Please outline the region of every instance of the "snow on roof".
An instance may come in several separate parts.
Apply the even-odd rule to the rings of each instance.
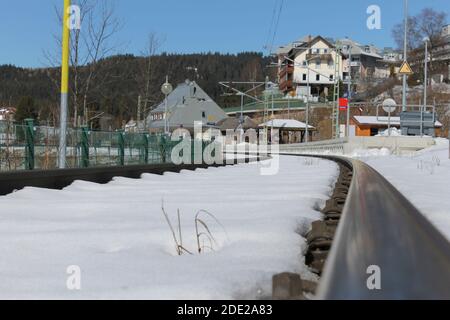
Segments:
[[[357,122],[361,124],[382,125],[387,125],[389,120],[390,119],[386,116],[354,116],[354,118]],[[400,117],[398,116],[391,116],[390,121],[391,125],[396,125],[400,126]],[[441,125],[443,124],[438,121],[436,121],[435,126],[439,127],[443,126]]]
[[[297,129],[305,129],[307,125],[303,122],[295,120],[287,119],[273,119],[259,125],[259,127],[272,127],[272,126],[276,128]],[[307,128],[314,129],[314,127],[310,125]]]

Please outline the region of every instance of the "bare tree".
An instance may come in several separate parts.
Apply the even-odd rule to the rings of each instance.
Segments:
[[[441,32],[442,28],[445,24],[447,15],[445,12],[439,12],[429,8],[424,8],[417,16],[409,17],[408,24],[408,50],[413,50],[423,46],[423,40],[425,37],[429,38],[430,44],[430,49],[434,48],[438,44],[441,39]],[[403,48],[404,36],[404,23],[400,23],[395,25],[392,31],[392,34],[399,48]]]
[[[73,106],[73,123],[74,127],[80,124],[79,117],[80,110],[83,110],[83,121],[86,125],[89,119],[87,107],[89,103],[89,95],[94,86],[101,86],[104,82],[106,77],[94,84],[98,67],[98,62],[102,59],[113,53],[117,46],[111,43],[113,36],[119,31],[121,26],[119,20],[115,17],[114,8],[110,1],[106,0],[74,0],[72,4],[80,6],[80,21],[81,29],[71,30],[70,53],[70,75],[71,79],[70,83],[71,95]],[[57,48],[56,53],[44,52],[45,57],[52,67],[59,68],[61,61],[61,34],[54,35]],[[58,25],[62,25],[62,13],[60,8],[55,5],[55,9]],[[56,86],[60,86],[60,80],[57,72],[51,78]]]
[[[84,38],[85,45],[87,50],[88,58],[89,59],[86,66],[88,71],[86,79],[84,83],[83,107],[84,123],[87,124],[89,119],[87,107],[88,103],[88,96],[98,68],[98,62],[102,59],[113,53],[117,46],[110,43],[111,39],[121,28],[119,21],[115,16],[113,7],[110,1],[103,0],[101,1],[97,1],[98,6],[91,7],[94,8],[88,12],[88,31]],[[104,82],[106,77],[102,78]]]
[[[408,17],[408,24],[407,43],[407,47],[408,51],[415,49],[419,46],[422,40],[419,32],[418,21],[417,17]],[[392,35],[399,49],[402,49],[404,45],[404,22],[397,24],[393,27],[392,31]]]
[[[146,111],[148,108],[148,104],[151,100],[152,96],[151,91],[151,85],[153,77],[154,63],[154,58],[157,53],[160,49],[165,40],[165,39],[154,32],[150,32],[148,36],[145,50],[141,53],[144,58],[141,63],[140,70],[136,76],[136,80],[138,85],[141,98],[141,101],[143,101],[143,107],[142,109],[138,107],[138,113],[142,110]],[[139,119],[140,115],[139,113],[138,117]]]

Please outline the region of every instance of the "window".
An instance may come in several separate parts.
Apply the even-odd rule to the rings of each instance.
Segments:
[[[202,111],[202,118],[206,118],[206,112],[204,111]]]
[[[303,81],[306,81],[307,79],[307,74],[303,74]]]
[[[307,66],[307,61],[305,59],[302,64],[304,65],[302,66]]]
[[[324,48],[323,51],[324,54],[327,54],[328,53],[328,49],[326,48]]]
[[[321,63],[320,59],[317,59],[315,63],[316,63],[316,68],[320,68]]]
[[[375,136],[379,133],[378,130],[379,132],[378,128],[374,128],[372,126],[370,129],[370,136]]]
[[[320,81],[320,76],[318,73],[316,76],[316,81]]]
[[[330,75],[329,79],[331,80],[329,81],[333,81],[334,77],[333,75]]]

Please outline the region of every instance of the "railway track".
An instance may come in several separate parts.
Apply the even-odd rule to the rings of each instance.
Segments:
[[[309,155],[307,156],[335,161],[339,166],[340,174],[331,197],[322,211],[324,220],[313,222],[311,230],[306,236],[309,245],[305,260],[310,269],[320,276],[318,289],[310,288],[318,299],[450,299],[450,244],[430,222],[395,188],[382,176],[363,162],[342,157]],[[106,184],[114,175],[135,178],[146,172],[160,174],[167,171],[178,172],[183,169],[190,170],[208,167],[204,165],[193,165],[177,166],[170,164],[100,168],[13,172],[0,174],[0,196],[27,186],[61,189],[76,180],[83,180]],[[371,286],[370,280],[375,278],[379,278],[378,285]],[[305,155],[283,153],[282,155],[301,156]]]
[[[340,174],[331,197],[322,211],[324,219],[313,223],[311,230],[306,237],[309,245],[305,261],[312,271],[321,276],[315,297],[319,299],[450,299],[450,243],[399,191],[382,176],[368,165],[360,161],[342,157],[326,156],[311,156],[334,161],[339,165]]]

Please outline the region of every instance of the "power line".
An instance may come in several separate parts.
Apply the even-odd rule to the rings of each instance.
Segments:
[[[268,32],[264,47],[265,47],[265,49],[269,51],[269,44],[271,36],[273,32],[273,29],[275,25],[276,13],[277,8],[277,4],[279,0],[275,0],[274,5],[272,12],[272,15]],[[270,47],[270,51],[272,50]]]
[[[272,54],[273,48],[275,41],[278,29],[280,19],[284,4],[284,0],[281,0],[279,9],[278,14],[275,25],[273,35],[271,44],[270,49],[270,54]]]

